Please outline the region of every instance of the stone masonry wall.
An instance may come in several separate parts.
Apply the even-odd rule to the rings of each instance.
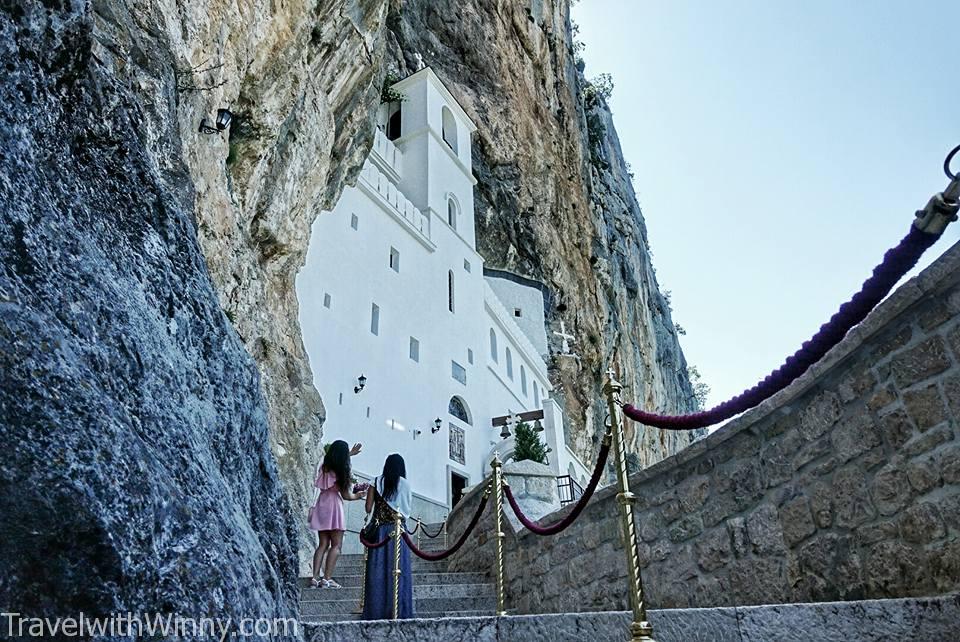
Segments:
[[[637,521],[645,586],[652,608],[696,607],[934,595],[960,590],[960,242],[917,277],[902,286],[836,348],[791,387],[683,451],[631,477],[631,488],[639,496]],[[508,607],[523,613],[621,609],[627,607],[625,564],[613,488],[602,488],[576,523],[558,536],[542,538],[525,531],[507,533]],[[490,568],[490,511],[480,525],[481,533],[452,563],[458,569]],[[452,514],[451,532],[459,533],[477,497],[471,496]],[[548,524],[565,514],[567,508],[541,521]]]

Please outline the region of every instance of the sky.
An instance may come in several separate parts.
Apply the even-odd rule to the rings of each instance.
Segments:
[[[610,104],[626,160],[631,164],[661,288],[672,292],[673,319],[688,332],[680,341],[688,362],[696,366],[711,389],[708,405],[722,402],[763,378],[806,340],[861,286],[884,253],[905,235],[916,211],[948,184],[941,167],[946,153],[960,141],[960,49],[951,29],[960,23],[960,2],[950,0],[845,2],[838,0],[723,0],[582,0],[572,8],[572,19],[579,24],[587,77],[612,73],[614,88]],[[960,238],[960,224],[954,224],[922,260],[922,268]]]

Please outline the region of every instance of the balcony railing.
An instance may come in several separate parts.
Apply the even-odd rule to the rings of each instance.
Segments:
[[[572,477],[567,475],[557,477],[558,492],[561,505],[562,506],[575,502],[583,495],[583,489],[577,481]]]
[[[407,222],[424,237],[429,240],[430,236],[429,221],[428,217],[424,214],[409,201],[384,172],[379,169],[376,165],[368,160],[364,165],[361,175],[361,179],[381,196],[394,211],[394,213]]]
[[[375,135],[372,153],[376,155],[386,168],[393,171],[398,177],[400,174],[400,164],[402,157],[402,152],[390,141],[382,130],[378,127],[375,131]]]

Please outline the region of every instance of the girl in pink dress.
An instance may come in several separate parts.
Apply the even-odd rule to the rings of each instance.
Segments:
[[[313,558],[313,575],[310,586],[323,588],[340,589],[341,585],[331,578],[340,553],[345,526],[343,501],[359,500],[364,497],[351,491],[351,456],[359,453],[362,445],[357,442],[351,450],[345,441],[337,440],[331,444],[317,473],[315,487],[320,491],[309,517],[310,529],[318,531],[319,543]]]

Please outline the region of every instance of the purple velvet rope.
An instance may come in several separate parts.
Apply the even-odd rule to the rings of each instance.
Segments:
[[[417,548],[408,534],[404,533],[403,538],[414,554],[423,559],[430,561],[437,561],[442,560],[450,556],[460,549],[466,541],[467,538],[476,526],[484,510],[488,500],[486,496],[482,497],[479,505],[471,521],[464,532],[456,543],[450,549],[436,553],[428,553]]]
[[[622,406],[626,416],[645,425],[671,430],[687,430],[705,427],[728,419],[757,405],[787,387],[842,340],[849,330],[862,321],[890,291],[903,275],[912,269],[923,253],[938,240],[940,234],[929,234],[912,225],[910,231],[897,246],[886,253],[881,264],[875,268],[871,277],[865,281],[860,291],[841,307],[820,330],[780,367],[755,386],[735,397],[708,410],[686,415],[661,415],[640,410],[629,404]]]
[[[574,522],[586,506],[598,485],[604,469],[610,448],[609,444],[604,444],[598,454],[598,460],[592,477],[582,496],[569,514],[561,521],[546,527],[542,527],[527,518],[522,512],[509,486],[505,486],[505,493],[511,507],[523,526],[535,534],[543,536],[553,535],[562,531]]]

